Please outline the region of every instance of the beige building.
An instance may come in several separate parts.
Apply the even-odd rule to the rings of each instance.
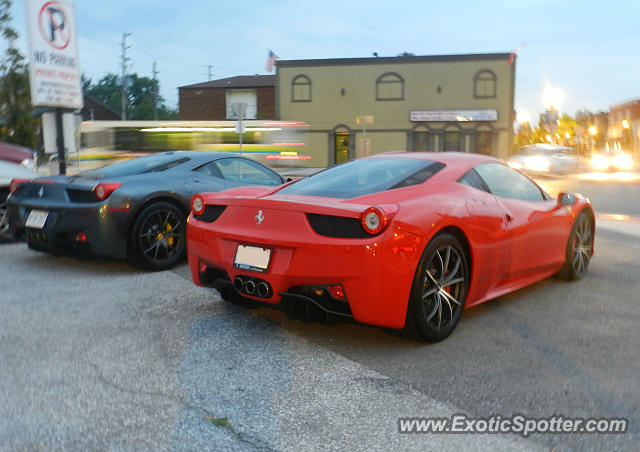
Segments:
[[[280,120],[302,121],[310,125],[306,131],[304,152],[311,155],[308,166],[325,166],[360,156],[395,150],[450,150],[486,153],[505,158],[511,148],[514,114],[515,64],[510,64],[509,53],[482,54],[306,60],[281,60],[277,62],[276,115]]]

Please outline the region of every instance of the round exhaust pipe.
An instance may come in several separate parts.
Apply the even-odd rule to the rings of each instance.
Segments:
[[[244,282],[242,278],[238,276],[234,280],[233,285],[236,291],[241,292],[244,286]]]
[[[256,284],[251,280],[247,280],[245,284],[245,292],[250,295],[253,295],[255,292],[256,288]]]
[[[268,296],[269,292],[269,287],[267,283],[265,282],[260,282],[257,286],[257,293],[260,297],[265,298]]]

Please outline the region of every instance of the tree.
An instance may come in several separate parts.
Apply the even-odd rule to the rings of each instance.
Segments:
[[[0,32],[6,43],[6,49],[0,60],[0,140],[35,148],[37,144],[37,134],[40,121],[31,115],[32,108],[30,98],[29,77],[27,68],[23,56],[15,45],[18,35],[11,25],[11,10],[12,4],[11,0],[0,0]]]
[[[82,83],[83,93],[93,96],[101,102],[107,105],[115,111],[121,111],[121,89],[117,75],[110,73],[104,76],[95,84],[91,84],[91,79],[87,79],[87,83]]]
[[[157,82],[148,77],[142,77],[134,73],[128,77],[127,90],[127,118],[133,120],[150,120],[154,118],[154,94]],[[96,84],[92,84],[90,79],[84,79],[89,82],[83,85],[83,90],[88,94],[96,98],[116,111],[121,111],[121,87],[119,77],[112,73],[108,73],[99,80]],[[177,111],[166,106],[162,97],[158,95],[156,101],[158,119],[177,119]]]
[[[576,142],[576,130],[578,126],[576,120],[571,117],[567,114],[563,114],[558,120],[556,132],[556,139],[558,144],[563,144],[569,146],[573,146]]]
[[[525,122],[520,124],[517,132],[514,137],[514,145],[513,149],[516,150],[522,146],[532,144],[531,138],[533,133],[529,122]]]

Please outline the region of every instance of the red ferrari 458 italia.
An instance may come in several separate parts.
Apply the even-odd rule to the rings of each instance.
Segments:
[[[187,234],[188,256],[191,274],[195,284],[218,288],[224,299],[243,298],[297,310],[319,309],[330,315],[352,317],[359,322],[399,329],[404,328],[411,334],[428,341],[441,341],[454,330],[465,307],[470,307],[556,274],[568,280],[583,278],[593,253],[595,223],[593,210],[588,200],[578,194],[562,193],[554,200],[530,178],[492,157],[461,153],[389,153],[353,160],[277,188],[249,187],[193,196]]]

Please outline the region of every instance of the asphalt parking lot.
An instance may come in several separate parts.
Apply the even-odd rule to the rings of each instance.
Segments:
[[[29,250],[23,243],[0,247],[0,338],[2,345],[0,353],[0,449],[7,450],[429,450],[637,450],[639,446],[638,334],[637,291],[640,239],[603,230],[597,239],[597,256],[586,280],[569,285],[551,279],[466,312],[456,332],[448,340],[436,345],[413,342],[391,331],[354,324],[332,326],[304,323],[267,309],[250,310],[223,302],[214,291],[193,286],[185,264],[170,272],[145,273],[119,262],[53,256]],[[515,435],[398,435],[397,418],[407,416],[449,416],[456,413],[484,416],[493,413],[539,416],[561,414],[568,416],[625,417],[631,421],[629,432],[623,435],[535,435],[525,438]]]
[[[2,316],[0,321],[2,376],[0,383],[0,445],[5,450],[270,450],[425,449],[424,437],[397,434],[397,417],[420,413],[444,416],[456,412],[456,408],[435,400],[403,382],[399,382],[301,337],[252,311],[222,302],[214,291],[196,287],[184,277],[186,265],[173,272],[142,273],[122,263],[56,257],[31,251],[23,244],[2,246]],[[516,437],[455,435],[455,445],[503,450],[535,450],[529,441]],[[441,448],[452,444],[452,437],[440,436],[429,439],[430,447]],[[217,426],[207,419],[228,419],[228,426]]]

